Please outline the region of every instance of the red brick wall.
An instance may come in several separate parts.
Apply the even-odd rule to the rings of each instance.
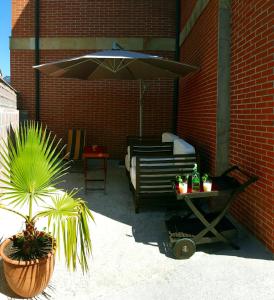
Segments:
[[[231,210],[234,216],[261,240],[265,243],[268,248],[274,251],[274,137],[273,61],[273,33],[272,29],[273,17],[273,5],[271,0],[257,1],[240,1],[232,0],[232,20],[231,91],[231,107],[230,164],[240,166],[244,171],[259,176],[259,181],[252,185],[236,199]],[[217,44],[218,12],[217,1],[211,0],[189,35],[181,47],[181,60],[201,66],[201,71],[182,80],[180,87],[180,108],[178,114],[178,133],[202,150],[203,163],[207,162],[214,172],[216,150],[215,139],[217,79]],[[182,8],[182,14],[189,14],[189,10]]]
[[[42,20],[41,25],[41,36],[45,37],[68,36],[84,36],[89,37],[96,36],[100,36],[104,37],[109,36],[119,37],[128,36],[146,36],[175,37],[175,1],[157,0],[140,0],[136,1],[120,0],[61,0],[44,0],[40,2],[40,11]],[[34,34],[34,8],[35,0],[12,0],[12,36],[16,37],[31,36]]]
[[[175,1],[157,0],[140,0],[136,1],[120,0],[80,0],[42,0],[41,3],[41,18],[46,21],[41,24],[41,35],[44,36],[104,36],[118,37],[121,36],[174,36],[175,28]]]
[[[27,37],[34,36],[34,7],[35,1],[33,0],[12,0],[12,36],[17,37]]]
[[[59,135],[65,138],[67,129],[71,127],[87,128],[87,143],[103,144],[107,146],[113,158],[123,158],[127,135],[138,134],[138,111],[139,83],[135,81],[87,81],[54,79],[41,75],[41,120]],[[175,37],[175,1],[151,1],[103,0],[90,1],[84,0],[62,1],[44,0],[41,2],[41,37],[74,36],[85,37]],[[144,121],[144,134],[159,135],[164,131],[170,131],[172,126],[172,108],[173,82],[169,80],[157,80],[151,82],[151,86],[145,96]],[[34,51],[26,50],[12,50],[11,55],[11,76],[13,85],[20,93],[19,105],[20,109],[28,110],[30,119],[35,117],[35,80],[32,65],[34,65]],[[13,0],[12,37],[34,37],[34,1]],[[88,49],[83,51],[47,50],[41,51],[41,63],[79,55],[95,50]],[[175,52],[165,52],[155,51],[154,54],[173,58]]]
[[[243,1],[232,1],[232,54],[231,77],[231,142],[230,163],[239,165],[247,171],[259,176],[259,181],[242,194],[233,207],[233,214],[274,252],[274,126],[273,71],[273,1],[269,0],[245,0]]]
[[[31,50],[10,50],[11,68],[11,72],[12,84],[18,92],[18,110],[27,110],[32,118],[35,118],[35,87],[34,83],[35,81],[34,72],[32,67],[35,63],[34,52]]]
[[[218,1],[211,1],[192,29],[190,34],[185,40],[181,47],[181,53],[180,60],[200,67],[200,71],[180,80],[180,93],[178,117],[178,126],[177,131],[180,136],[184,138],[197,147],[203,159],[205,168],[214,174],[215,166],[216,136],[216,107],[217,85],[217,43]],[[188,10],[184,10],[184,5],[185,1],[181,1],[182,20],[185,14],[189,15]]]

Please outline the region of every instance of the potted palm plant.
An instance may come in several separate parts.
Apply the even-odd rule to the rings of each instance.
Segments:
[[[13,137],[9,136],[7,141],[2,141],[1,152],[1,160],[3,168],[0,190],[4,191],[0,198],[0,208],[15,214],[24,221],[24,230],[3,241],[0,247],[0,254],[3,260],[4,272],[8,285],[18,295],[29,298],[41,293],[47,286],[53,272],[56,249],[60,254],[60,248],[65,258],[68,269],[76,270],[77,261],[84,272],[88,270],[88,258],[91,254],[92,247],[90,238],[89,223],[93,217],[84,200],[76,196],[76,190],[69,192],[59,190],[55,187],[66,173],[68,165],[62,158],[63,150],[59,149],[60,141],[56,143],[56,138],[40,125],[34,122],[29,122],[22,125],[14,132]],[[45,217],[48,224],[41,230],[36,228],[37,221]],[[22,207],[26,209],[26,214],[22,213]]]

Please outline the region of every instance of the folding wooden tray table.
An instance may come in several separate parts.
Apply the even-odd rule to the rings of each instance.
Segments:
[[[232,242],[231,239],[236,233],[236,229],[229,219],[225,216],[233,200],[238,193],[242,192],[245,188],[258,179],[257,177],[249,175],[242,171],[236,166],[234,166],[218,177],[214,177],[212,183],[212,192],[203,192],[201,191],[182,194],[176,194],[177,200],[185,202],[190,210],[190,213],[183,217],[179,216],[174,216],[165,222],[168,230],[170,241],[172,245],[174,256],[179,259],[189,258],[196,252],[196,245],[221,241],[230,245],[236,249],[240,248]],[[206,213],[198,204],[202,199],[205,200],[216,197],[225,198],[225,203],[221,211],[214,213]],[[229,173],[236,170],[246,176],[247,180],[240,184],[234,177],[228,176]]]

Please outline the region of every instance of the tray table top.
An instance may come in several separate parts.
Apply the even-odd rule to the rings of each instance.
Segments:
[[[109,153],[107,153],[107,151],[106,147],[94,145],[95,146],[88,146],[84,147],[83,158],[109,158]]]
[[[235,190],[240,186],[239,182],[232,177],[228,176],[221,176],[219,177],[213,177],[212,180],[212,189],[210,192],[198,191],[194,190],[191,192],[184,193],[180,194],[175,191],[175,188],[174,190],[176,194],[177,200],[182,200],[188,198],[201,198],[216,197],[224,194],[225,193],[229,193]]]

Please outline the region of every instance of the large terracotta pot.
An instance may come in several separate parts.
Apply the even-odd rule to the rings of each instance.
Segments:
[[[10,288],[18,295],[26,298],[30,298],[35,296],[41,293],[47,286],[52,275],[54,267],[54,257],[55,251],[50,252],[45,258],[28,261],[19,261],[10,259],[5,253],[5,249],[12,241],[8,239],[1,244],[0,249],[0,254],[2,257],[5,277]]]

